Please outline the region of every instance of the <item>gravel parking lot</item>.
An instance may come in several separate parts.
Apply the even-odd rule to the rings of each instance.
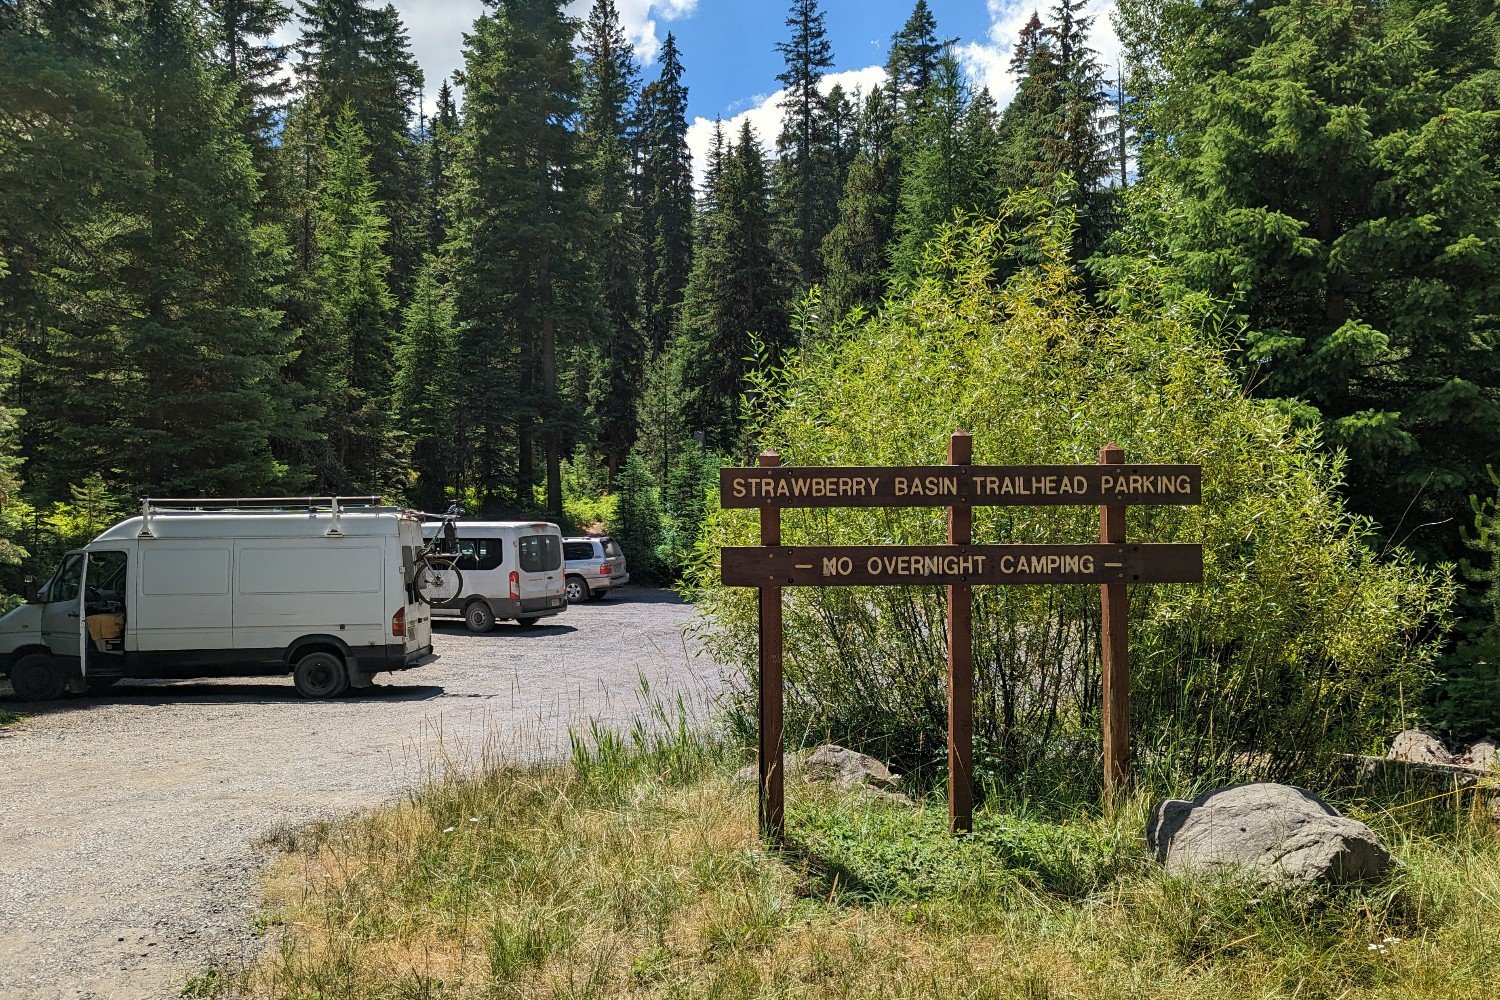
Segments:
[[[178,996],[186,978],[216,963],[238,964],[254,951],[261,839],[279,827],[352,811],[390,798],[448,760],[463,766],[485,753],[531,758],[565,754],[568,728],[592,718],[625,723],[654,699],[682,696],[699,711],[721,686],[717,667],[692,651],[680,631],[692,611],[670,594],[631,588],[526,629],[505,622],[487,636],[468,635],[458,623],[440,625],[435,642],[440,661],[408,673],[382,676],[374,692],[330,702],[303,702],[285,678],[122,683],[104,696],[21,708],[3,687],[0,708],[24,711],[28,718],[0,735],[0,997],[130,1000]]]

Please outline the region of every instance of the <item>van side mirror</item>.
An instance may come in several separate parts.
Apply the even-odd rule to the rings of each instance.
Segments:
[[[27,603],[33,604],[39,603],[38,594],[38,587],[35,578],[31,576],[26,576],[23,582],[23,595]]]

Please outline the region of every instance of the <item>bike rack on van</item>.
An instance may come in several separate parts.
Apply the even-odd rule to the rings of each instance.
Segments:
[[[218,498],[142,498],[142,528],[137,537],[146,538],[155,537],[151,529],[152,516],[157,513],[180,512],[221,513],[261,513],[281,511],[309,511],[329,510],[332,514],[332,525],[327,533],[330,537],[342,537],[339,527],[339,514],[345,508],[371,508],[398,509],[387,505],[380,496],[318,497]]]

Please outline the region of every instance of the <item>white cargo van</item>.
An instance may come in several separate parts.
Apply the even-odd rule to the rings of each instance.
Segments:
[[[431,605],[435,617],[462,617],[471,632],[488,632],[498,620],[513,620],[529,626],[542,617],[563,612],[568,608],[564,587],[562,535],[557,525],[545,522],[460,521],[456,522],[457,565],[462,577],[461,591],[453,600]],[[438,527],[430,524],[423,528],[429,538],[435,537]]]
[[[369,685],[372,674],[415,667],[433,660],[429,612],[416,588],[424,554],[421,517],[414,512],[379,505],[378,498],[324,498],[145,500],[141,514],[109,528],[82,549],[70,552],[35,598],[0,619],[0,670],[23,700],[46,700],[69,691],[103,687],[119,679],[291,674],[299,694],[326,698]]]

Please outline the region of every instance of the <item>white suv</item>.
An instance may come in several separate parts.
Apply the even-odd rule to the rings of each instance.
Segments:
[[[570,603],[577,604],[592,598],[602,597],[611,589],[627,584],[630,578],[625,557],[617,544],[611,537],[565,537],[563,545],[566,598]]]

